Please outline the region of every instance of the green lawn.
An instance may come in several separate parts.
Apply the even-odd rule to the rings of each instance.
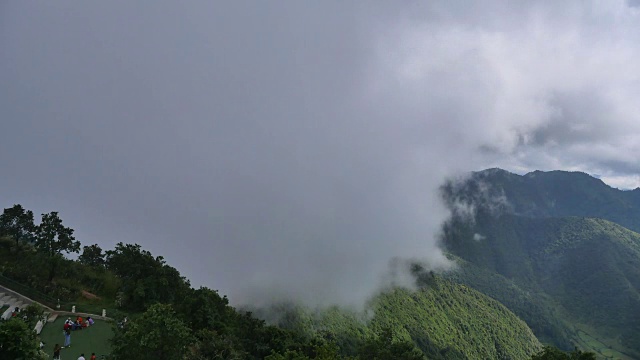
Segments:
[[[61,353],[61,359],[69,360],[70,359],[74,360],[78,358],[82,352],[85,354],[85,358],[89,358],[92,352],[95,352],[98,358],[102,355],[110,353],[110,345],[109,341],[113,334],[113,331],[110,323],[102,320],[96,320],[94,325],[82,330],[71,331],[71,347],[63,349]],[[63,326],[66,317],[61,316],[51,323],[47,323],[44,327],[40,335],[41,340],[46,344],[44,350],[53,358],[53,349],[56,343],[62,345],[64,344]]]

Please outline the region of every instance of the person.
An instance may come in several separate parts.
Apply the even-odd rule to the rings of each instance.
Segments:
[[[83,352],[77,360],[86,360],[84,356],[84,354]]]
[[[89,324],[89,325],[93,325],[94,323],[94,319],[93,321],[92,317],[89,316],[87,319],[87,320]]]
[[[60,360],[60,354],[61,348],[59,344],[55,344],[54,348],[53,357],[54,360]]]
[[[64,330],[65,340],[63,348],[64,347],[70,347],[71,343],[71,329],[69,326],[68,328]]]
[[[96,360],[97,359],[95,353],[92,353],[91,358],[90,356],[90,360]]]

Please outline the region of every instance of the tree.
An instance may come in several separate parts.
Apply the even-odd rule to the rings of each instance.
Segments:
[[[188,345],[194,342],[190,329],[176,315],[171,305],[163,304],[154,304],[138,318],[130,321],[124,329],[117,331],[112,341],[112,354],[118,359],[161,360],[178,360],[183,358],[188,349]]]
[[[412,343],[404,341],[397,341],[394,339],[393,332],[390,328],[384,328],[376,338],[369,339],[359,351],[358,358],[364,360],[420,360],[424,359],[423,353]]]
[[[19,248],[20,242],[33,240],[34,236],[34,232],[36,228],[34,224],[34,216],[32,211],[25,210],[21,205],[17,204],[10,208],[5,208],[3,213],[0,217],[0,236],[9,236],[13,238],[16,243],[16,248]]]
[[[190,284],[176,269],[166,264],[162,256],[155,257],[148,251],[141,249],[140,245],[118,243],[114,249],[106,252],[106,267],[122,280],[121,297],[121,306],[133,310],[144,310],[150,305],[156,303],[176,303],[186,298],[190,289]]]
[[[37,303],[30,304],[20,312],[20,315],[26,317],[26,322],[29,328],[33,328],[39,320],[43,319],[44,312],[44,308]]]
[[[566,353],[552,346],[545,346],[542,351],[537,354],[533,355],[532,360],[597,360],[595,353],[591,352],[584,352],[576,348],[572,353]]]
[[[62,221],[59,217],[57,212],[52,212],[48,214],[42,214],[42,219],[41,224],[37,226],[35,247],[39,251],[48,255],[50,263],[49,282],[53,279],[59,258],[63,252],[79,252],[80,246],[80,242],[75,240],[73,234],[74,230],[68,227],[63,226]]]
[[[0,322],[0,359],[31,360],[40,358],[35,334],[21,318],[13,318],[9,320]]]
[[[185,321],[189,321],[191,328],[195,331],[206,329],[215,331],[220,334],[224,334],[228,333],[227,328],[232,320],[234,314],[232,309],[226,296],[220,296],[217,291],[202,287],[196,290],[190,289],[188,295],[183,298],[177,305],[176,309],[179,314],[182,315]]]
[[[208,359],[231,360],[238,360],[250,358],[249,354],[238,347],[238,342],[234,338],[218,334],[217,332],[207,329],[203,329],[196,332],[195,337],[196,341],[189,348],[189,350],[185,357],[185,360],[201,360]]]
[[[105,255],[102,250],[96,243],[92,245],[83,247],[83,253],[79,256],[78,260],[82,263],[86,264],[93,267],[102,268],[105,264]]]

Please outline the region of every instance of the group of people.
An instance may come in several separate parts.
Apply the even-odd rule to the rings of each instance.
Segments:
[[[72,321],[69,317],[65,322],[64,328],[65,330],[69,327],[73,330],[80,330],[84,328],[88,327],[94,324],[94,321],[90,316],[83,320],[82,316],[78,316],[75,321]]]
[[[65,336],[65,341],[63,347],[70,347],[71,343],[71,331],[76,330],[81,330],[94,324],[94,320],[90,316],[85,320],[80,316],[78,316],[74,323],[69,317],[65,322],[63,327],[63,331]]]
[[[71,347],[71,331],[77,330],[81,330],[88,327],[92,326],[95,322],[90,316],[84,319],[79,315],[74,322],[69,317],[65,322],[63,327],[63,331],[65,338],[64,345],[55,344],[54,349],[54,359],[59,360],[60,356],[61,349],[67,348]],[[96,358],[95,352],[91,354],[90,360],[95,360]],[[77,360],[85,360],[84,353]]]

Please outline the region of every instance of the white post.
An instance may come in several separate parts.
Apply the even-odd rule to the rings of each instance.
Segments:
[[[72,307],[72,311],[70,312],[75,313],[76,311],[76,307],[74,304]]]
[[[102,317],[106,317],[106,309],[102,309]]]

